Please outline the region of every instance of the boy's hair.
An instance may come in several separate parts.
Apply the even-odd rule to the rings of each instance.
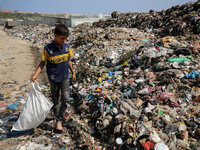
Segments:
[[[54,33],[58,35],[59,36],[60,35],[64,35],[68,37],[69,35],[69,31],[67,27],[63,24],[60,24],[56,25]]]

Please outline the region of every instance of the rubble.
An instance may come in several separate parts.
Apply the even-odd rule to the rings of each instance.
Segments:
[[[55,133],[53,126],[53,116],[51,112],[43,123],[32,131],[21,133],[15,133],[15,144],[12,148],[24,149],[30,148],[51,149],[129,149],[155,149],[159,150],[168,149],[199,149],[200,131],[200,82],[199,52],[200,48],[198,31],[199,27],[190,28],[199,22],[199,2],[192,2],[179,6],[173,6],[172,8],[158,12],[152,10],[148,13],[133,13],[121,14],[116,11],[111,14],[113,18],[106,20],[101,20],[92,26],[85,24],[70,29],[71,34],[68,39],[69,44],[73,48],[74,54],[72,61],[77,77],[77,81],[71,84],[70,89],[71,91],[70,106],[66,111],[66,117],[63,123],[64,129],[63,133]],[[44,25],[36,25],[38,26],[21,27],[21,26],[8,30],[8,34],[33,42],[33,47],[37,47],[40,51],[43,45],[53,39],[52,31],[54,27],[48,27]],[[14,140],[10,131],[17,117],[15,113],[16,111],[18,116],[22,109],[23,103],[19,103],[21,107],[7,111],[1,111],[0,128],[2,140],[10,139]],[[51,96],[49,85],[40,84],[41,88],[47,98]],[[28,89],[20,89],[27,94],[18,92],[18,98],[27,99],[28,94]],[[182,28],[178,28],[177,23],[186,23]],[[7,107],[7,104],[1,103],[0,107]],[[0,99],[4,100],[6,98],[3,93]],[[41,41],[37,46],[37,41]],[[176,17],[180,19],[172,19]],[[28,134],[28,138],[24,135]]]
[[[126,13],[119,13],[118,11],[114,11],[111,16],[112,16],[112,18],[107,20],[101,20],[98,22],[93,23],[94,27],[97,27],[105,28],[110,27],[117,27],[136,28],[141,29],[146,31],[147,32],[152,32],[164,37],[164,36],[171,35],[184,35],[188,33],[190,33],[199,34],[200,32],[199,21],[200,21],[199,17],[200,9],[200,2],[189,2],[185,4],[180,6],[179,5],[173,6],[170,8],[166,10],[158,11],[150,10],[149,13],[139,13],[135,12],[131,13],[132,12]]]
[[[20,39],[32,42],[34,48],[35,47],[39,49],[42,48],[43,50],[43,46],[52,41],[53,37],[52,30],[53,32],[54,27],[50,27],[46,25],[40,24],[41,25],[31,26],[16,26],[11,30],[7,30],[8,35],[12,35],[13,37],[20,38]]]

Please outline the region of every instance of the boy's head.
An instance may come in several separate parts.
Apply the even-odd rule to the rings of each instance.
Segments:
[[[56,24],[55,33],[54,31],[55,40],[56,44],[61,45],[64,43],[69,35],[69,31],[67,27],[66,26],[62,24],[58,24],[57,26]]]
[[[69,31],[67,27],[63,24],[60,24],[56,25],[54,34],[59,35],[57,36],[61,35],[64,35],[68,37],[69,35]]]

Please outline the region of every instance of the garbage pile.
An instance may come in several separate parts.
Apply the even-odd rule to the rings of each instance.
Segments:
[[[194,35],[192,29],[185,33],[185,35],[167,36],[161,37],[155,33],[133,28],[127,28],[132,26],[127,26],[124,29],[125,23],[118,27],[117,20],[125,16],[129,17],[130,13],[122,14],[116,12],[111,15],[116,19],[110,19],[111,23],[107,20],[98,22],[91,26],[87,24],[80,25],[70,30],[70,34],[68,41],[74,52],[74,56],[72,61],[77,77],[77,81],[70,84],[70,106],[66,111],[66,117],[63,123],[64,129],[63,133],[56,133],[53,126],[53,122],[54,118],[51,112],[45,121],[39,126],[33,130],[20,132],[9,132],[18,117],[23,107],[17,108],[20,100],[26,100],[28,94],[28,90],[25,92],[21,91],[14,97],[18,97],[16,102],[11,107],[11,111],[2,111],[0,121],[1,135],[2,141],[7,139],[14,144],[13,149],[26,149],[30,148],[35,149],[97,149],[99,150],[108,149],[112,150],[117,149],[148,149],[164,150],[187,149],[195,150],[200,148],[200,84],[199,49],[200,51],[199,35]],[[165,16],[169,15],[177,10],[182,13],[186,14],[186,19],[192,10],[198,12],[196,6],[199,2],[191,3],[180,6],[175,6],[163,12]],[[51,94],[49,85],[40,85],[44,94],[49,98]],[[156,29],[154,22],[143,21],[140,25],[142,29],[146,22],[145,28],[153,25]],[[26,32],[27,27],[20,27],[25,29],[19,33],[23,33],[34,32],[31,28]],[[47,29],[40,26],[40,32],[43,36]],[[10,110],[7,104],[0,103],[5,110]],[[19,31],[15,28],[15,34],[11,28],[12,34],[18,36]],[[8,95],[0,95],[1,100],[8,98]],[[152,11],[150,13],[155,16],[161,13]],[[127,23],[133,24],[132,20],[127,19]],[[161,23],[166,21],[160,19]],[[35,41],[39,37],[35,36]],[[143,15],[137,15],[139,18]],[[33,29],[38,27],[32,26]]]
[[[100,139],[101,145],[109,149],[130,149],[134,148],[143,149],[148,149],[152,148],[159,149],[194,149],[198,147],[199,135],[200,116],[199,112],[200,108],[198,94],[200,88],[199,79],[199,42],[195,41],[188,41],[186,37],[180,36],[174,37],[170,36],[158,39],[153,39],[154,35],[150,35],[150,40],[139,39],[141,46],[135,47],[137,43],[131,44],[132,48],[124,44],[120,49],[111,51],[103,57],[98,58],[97,52],[87,58],[88,52],[71,61],[81,66],[77,74],[79,80],[79,73],[84,80],[74,83],[71,88],[74,94],[74,99],[78,104],[78,111],[80,115],[87,124],[84,121],[84,126],[83,130],[88,126],[93,129],[92,133]],[[90,130],[86,129],[87,132],[91,134]],[[114,39],[111,43],[114,43]],[[104,54],[104,50],[101,54]]]
[[[183,35],[187,33],[191,33],[198,34],[200,33],[200,25],[199,27],[200,19],[199,20],[200,12],[200,3],[199,1],[197,2],[189,2],[183,5],[179,6],[180,5],[174,6],[166,10],[158,11],[150,10],[149,13],[140,13],[136,12],[120,13],[117,11],[115,11],[111,14],[112,18],[105,20],[101,20],[92,24],[95,27],[107,28],[105,27],[119,27],[136,28],[144,30],[148,32],[153,32],[158,34],[162,36],[173,35]]]
[[[13,37],[20,38],[20,39],[32,42],[33,46],[39,49],[44,47],[44,45],[45,45],[53,40],[53,31],[54,27],[51,27],[47,25],[39,24],[40,25],[26,26],[16,26],[9,30],[7,30],[8,35],[12,35]]]

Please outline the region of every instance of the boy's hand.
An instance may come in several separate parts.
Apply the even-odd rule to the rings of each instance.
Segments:
[[[76,76],[74,72],[72,75],[72,81],[76,81]]]
[[[30,79],[30,81],[35,82],[35,81],[37,78],[36,74],[35,76],[34,74]]]

